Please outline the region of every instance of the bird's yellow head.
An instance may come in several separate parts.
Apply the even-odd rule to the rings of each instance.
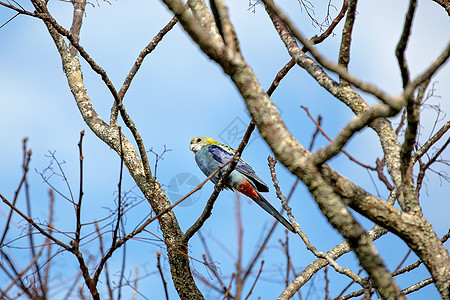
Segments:
[[[202,147],[216,144],[220,144],[218,142],[211,138],[207,137],[199,136],[201,137],[196,137],[191,140],[189,149],[194,152],[194,153],[200,150]]]

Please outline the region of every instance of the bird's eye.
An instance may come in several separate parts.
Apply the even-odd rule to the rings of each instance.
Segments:
[[[201,138],[198,138],[196,141],[198,144],[201,140]]]

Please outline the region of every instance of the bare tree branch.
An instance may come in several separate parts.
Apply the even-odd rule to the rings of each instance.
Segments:
[[[409,70],[407,62],[405,58],[405,52],[411,32],[412,23],[416,7],[416,0],[411,0],[409,6],[405,19],[403,31],[396,48],[396,55],[401,73],[403,85],[403,87],[406,87],[410,80]]]
[[[79,37],[82,24],[83,16],[85,12],[86,2],[86,0],[76,0],[72,2],[72,3],[74,7],[72,23],[70,31],[74,39],[78,44],[79,41]],[[78,53],[77,52],[76,48],[72,45],[70,45],[70,51],[73,57],[74,56]]]
[[[164,289],[166,300],[169,300],[168,290],[167,287],[167,283],[164,277],[160,262],[161,252],[158,251],[157,254],[157,267],[160,274]]]
[[[426,141],[426,143],[419,149],[414,153],[413,159],[414,163],[427,152],[436,142],[440,140],[445,133],[450,129],[450,121],[447,121],[435,135]]]
[[[118,97],[123,101],[123,99],[130,86],[133,79],[137,73],[140,68],[142,63],[146,56],[153,52],[156,47],[162,40],[165,35],[175,26],[178,21],[174,16],[165,27],[159,31],[159,32],[150,42],[140,53],[133,66],[124,81],[121,88],[118,93]],[[117,101],[115,101],[111,110],[110,122],[110,126],[117,124],[118,108]]]
[[[245,298],[245,300],[247,300],[250,296],[251,295],[256,284],[262,272],[264,263],[264,260],[262,260],[261,263],[261,265],[257,275],[253,284],[250,290]]]
[[[27,267],[24,268],[21,272],[17,274],[15,279],[11,281],[11,282],[6,288],[1,291],[0,296],[1,299],[5,299],[2,297],[6,297],[6,296],[8,292],[18,281],[22,279],[22,277],[27,271],[33,267],[38,259],[42,254],[45,247],[41,247],[40,251],[34,256],[30,262]]]
[[[342,33],[342,37],[339,54],[339,58],[338,63],[348,69],[348,65],[350,61],[350,51],[351,37],[353,29],[355,18],[356,12],[357,0],[347,0],[350,4],[347,12],[347,16]],[[348,85],[348,82],[344,80],[340,77],[340,86],[344,86]]]
[[[79,149],[80,171],[79,195],[78,201],[76,205],[75,204],[76,212],[76,222],[75,237],[73,243],[73,247],[78,249],[80,241],[81,223],[81,211],[82,199],[84,194],[83,189],[83,163],[84,159],[82,149],[82,143],[84,135],[84,129],[80,134],[80,139],[78,145]]]

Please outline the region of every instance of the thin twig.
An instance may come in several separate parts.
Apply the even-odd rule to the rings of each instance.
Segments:
[[[120,161],[119,181],[118,184],[118,201],[117,216],[117,220],[113,233],[111,248],[113,248],[114,247],[116,242],[122,214],[122,185],[123,171],[124,157],[122,141],[122,135],[121,128],[119,125],[118,129],[119,133]]]
[[[330,282],[328,276],[328,266],[329,265],[325,266],[324,271],[325,287],[325,300],[331,299],[329,297],[329,286]]]
[[[42,293],[42,298],[47,298],[47,293],[48,281],[45,280],[41,274],[41,266],[40,268],[37,258],[34,262],[34,270],[37,275],[37,279],[39,283],[39,287]],[[32,216],[31,204],[29,186],[27,176],[25,176],[24,186],[24,190],[26,203],[26,207],[28,216]],[[24,137],[22,144],[22,151],[23,155],[22,166],[23,172],[26,173],[28,169],[28,165],[27,163],[29,154],[28,156],[27,144],[28,138]],[[36,258],[36,255],[33,231],[33,227],[28,226],[28,233],[30,248],[31,256]],[[52,208],[50,208],[50,215],[52,215]],[[51,245],[51,243],[48,244]]]
[[[342,295],[356,282],[352,280],[341,292],[335,299],[341,299]],[[357,274],[360,275],[363,270],[364,272],[364,269],[362,268],[360,269],[359,270]]]
[[[417,177],[416,190],[416,194],[419,195],[420,187],[421,189],[423,179],[425,175],[425,171],[431,166],[431,164],[435,163],[437,159],[442,153],[450,143],[450,139],[449,137],[442,147],[430,158],[428,162],[420,166],[420,170],[418,175]]]
[[[54,218],[54,208],[55,200],[53,192],[53,190],[49,189],[49,207],[48,228],[48,232],[51,236],[53,234],[53,230],[54,226],[53,222]],[[52,264],[48,263],[46,265],[44,277],[44,282],[43,282],[45,291],[47,294],[50,281],[49,283],[50,273],[50,269],[51,265]],[[45,241],[45,242],[48,246],[47,247],[47,262],[51,261],[52,255],[52,249],[53,245],[47,237]]]
[[[400,269],[401,267],[405,262],[409,256],[412,252],[412,251],[410,248],[402,260],[398,265],[393,272],[394,273]]]
[[[311,152],[316,141],[318,135],[320,131],[322,122],[322,117],[319,113],[317,120],[318,127],[316,124],[316,129],[313,134],[311,140],[308,150]]]
[[[81,213],[82,199],[84,194],[83,189],[83,162],[84,160],[82,148],[82,143],[85,132],[83,129],[80,133],[80,139],[78,144],[79,150],[80,177],[79,186],[79,195],[78,202],[75,206],[76,210],[76,222],[75,237],[74,241],[73,246],[78,248],[79,246],[80,239],[81,225]]]
[[[32,300],[34,296],[28,285],[25,282],[23,277],[18,275],[21,273],[18,271],[12,258],[10,258],[8,254],[0,248],[0,253],[2,260],[2,264],[1,262],[0,267],[3,271],[10,279],[11,280],[15,280],[16,278],[18,282],[17,284],[22,291]],[[11,270],[14,274],[12,274],[7,270],[6,265],[7,264],[10,266]]]
[[[234,274],[233,272],[232,274],[229,285],[225,292],[223,297],[222,300],[227,299],[225,298],[229,297],[229,293],[231,289],[232,283],[236,276],[235,272]]]
[[[124,81],[121,88],[118,93],[119,98],[123,101],[125,95],[127,91],[130,86],[133,79],[137,73],[141,66],[146,56],[153,52],[153,51],[166,34],[173,28],[178,21],[176,17],[173,17],[165,27],[158,32],[158,33],[150,42],[140,53],[134,64],[131,69]],[[115,101],[111,110],[110,125],[117,124],[117,119],[118,107]]]
[[[87,1],[85,0],[72,0],[71,2],[73,5],[73,15],[72,24],[70,30],[71,34],[74,36],[74,40],[78,42],[79,42],[79,37],[82,24],[83,17],[85,13],[85,10]],[[69,50],[72,56],[76,56],[77,52],[77,50],[71,45],[70,44]],[[49,0],[45,0],[46,3]]]
[[[29,169],[29,165],[31,158],[31,153],[32,155],[31,149],[27,151],[25,163],[24,161],[23,166],[23,173],[21,179],[17,188],[14,193],[14,197],[13,199],[12,206],[15,206],[17,200],[19,195],[19,193],[22,187],[26,181],[27,174]],[[9,229],[10,222],[12,217],[13,209],[11,208],[6,221],[5,223],[6,225],[3,231],[2,237],[1,237],[0,241],[0,245],[3,245],[4,241],[5,241],[6,235]]]
[[[199,232],[199,234],[202,244],[205,249],[205,254],[202,255],[205,264],[210,270],[213,274],[216,279],[217,279],[223,290],[221,291],[225,293],[227,288],[223,280],[220,275],[217,271],[217,267],[215,265],[213,261],[213,259],[206,242],[204,238],[201,234],[201,232]]]
[[[167,286],[167,282],[164,277],[163,271],[161,267],[160,261],[161,253],[160,251],[157,251],[157,267],[163,284],[166,300],[169,300],[169,296]]]
[[[14,211],[18,214],[32,226],[38,230],[41,234],[48,238],[55,243],[66,250],[71,251],[71,248],[67,245],[62,242],[51,235],[47,233],[47,232],[34,222],[34,220],[24,214],[18,209],[1,194],[0,193],[0,197],[7,206],[8,206]]]
[[[26,15],[34,17],[37,17],[36,13],[28,11],[27,11],[17,3],[20,7],[20,8],[17,7],[9,3],[6,3],[2,1],[0,1],[0,5],[13,10],[17,12],[17,14],[9,19],[9,20],[3,23],[0,27],[0,29],[16,17],[20,14]]]
[[[165,145],[164,144],[164,148],[161,154],[159,154],[152,149],[154,148],[152,148],[148,151],[155,155],[154,173],[154,177],[156,180],[157,176],[157,170],[158,164],[160,160],[163,160],[163,156],[168,152],[172,151],[172,149],[167,149]]]
[[[42,254],[45,247],[41,247],[40,251],[36,254],[28,265],[28,266],[24,268],[21,272],[16,275],[16,277],[5,289],[1,290],[0,297],[0,299],[5,299],[2,297],[6,297],[6,295],[11,288],[17,283],[17,281],[21,280],[23,275],[31,268],[33,267],[35,263]]]
[[[111,300],[114,299],[112,285],[111,287],[111,282],[109,276],[109,271],[107,262],[105,262],[104,271],[106,283],[107,288],[109,297]],[[100,231],[100,229],[97,221],[94,222],[98,238],[99,244],[100,253],[102,257],[105,255],[103,241],[102,234]]]
[[[204,261],[205,266],[207,266],[214,276],[219,282],[222,288],[222,292],[225,293],[227,292],[227,288],[221,277],[217,271],[215,266],[211,263],[212,262],[211,258],[209,258],[210,262],[209,263],[208,261],[207,254],[203,254],[202,256]],[[206,244],[203,238],[202,242],[205,248],[206,248]],[[210,255],[209,253],[208,255]]]
[[[291,258],[289,250],[289,234],[287,230],[285,232],[285,241],[284,243],[280,240],[281,243],[285,252],[286,260],[286,270],[285,281],[286,287],[287,287],[290,281],[289,278],[290,272]]]
[[[262,272],[264,263],[264,260],[262,260],[261,263],[261,265],[257,275],[253,284],[248,294],[247,295],[244,300],[247,300],[250,296],[252,294],[254,287],[255,287],[258,280]]]
[[[440,140],[445,133],[450,129],[450,121],[447,121],[440,129],[440,130],[429,139],[426,142],[423,146],[414,153],[413,157],[413,161],[414,163],[428,151],[436,142]]]
[[[127,244],[124,244],[122,248],[122,262],[120,272],[118,285],[118,289],[117,293],[118,295],[116,299],[119,300],[121,300],[122,294],[122,290],[123,284],[122,284],[126,267],[126,257]],[[122,229],[125,233],[123,218],[120,218],[120,224],[122,227]]]

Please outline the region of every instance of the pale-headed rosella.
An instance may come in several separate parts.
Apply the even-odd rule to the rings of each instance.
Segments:
[[[268,187],[256,174],[250,165],[240,159],[228,178],[225,184],[225,188],[238,191],[250,198],[287,228],[289,230],[293,232],[294,230],[290,222],[281,215],[259,192],[269,192]],[[228,162],[235,155],[235,150],[208,137],[194,137],[190,143],[190,150],[195,153],[195,159],[199,167],[204,174],[208,176],[220,166]],[[217,183],[221,175],[226,170],[226,167],[212,177],[211,180],[213,183]]]

